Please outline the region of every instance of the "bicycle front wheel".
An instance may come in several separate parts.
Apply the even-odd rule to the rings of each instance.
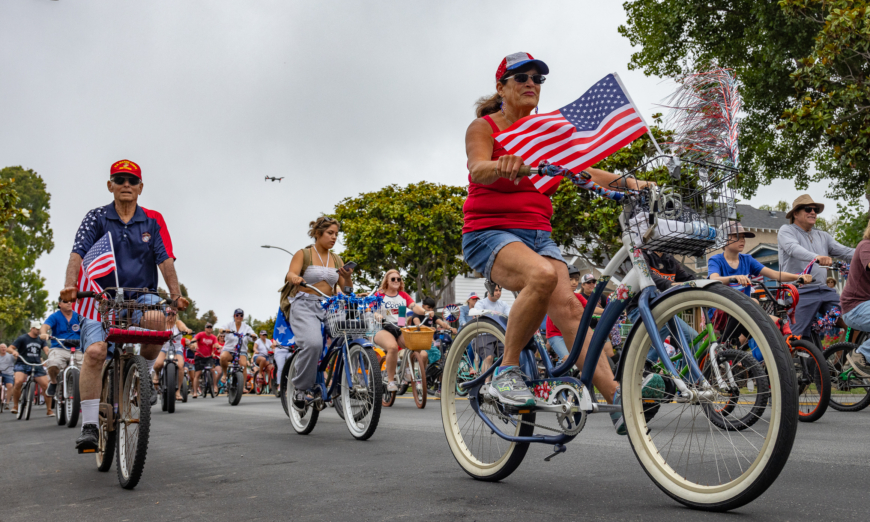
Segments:
[[[645,368],[650,346],[650,334],[640,320],[629,335],[621,383],[622,408],[629,439],[638,461],[656,485],[675,500],[690,507],[712,511],[725,511],[745,505],[761,495],[775,480],[785,465],[794,441],[797,419],[797,401],[794,372],[784,340],[760,306],[743,294],[718,284],[678,291],[654,303],[652,314],[659,329],[680,323],[698,330],[716,308],[738,322],[745,333],[723,341],[741,349],[750,337],[757,343],[766,366],[769,386],[765,389],[740,385],[740,401],[755,404],[756,395],[766,395],[767,406],[750,427],[729,426],[730,418],[716,413],[729,406],[733,399],[732,386],[728,382],[686,379],[687,393],[680,393],[670,375],[663,375],[664,389],[647,390],[645,399],[642,387],[663,384],[655,379],[650,380]],[[649,400],[650,391],[654,391],[660,406],[659,412],[648,420],[644,414],[645,400]]]
[[[825,350],[824,354],[830,375],[831,387],[831,393],[829,402],[830,406],[836,410],[846,412],[855,412],[865,409],[870,403],[870,378],[866,378],[856,373],[847,357],[857,349],[858,345],[851,343],[836,343]]]
[[[233,406],[238,405],[241,399],[245,385],[245,375],[241,370],[230,374],[227,378],[227,393],[229,404]]]
[[[31,415],[32,407],[36,399],[36,383],[32,381],[28,383],[28,384],[23,395],[21,395],[25,398],[24,409],[24,420],[29,420]]]
[[[78,368],[73,368],[67,374],[67,378],[65,384],[65,391],[66,397],[64,405],[66,410],[67,422],[67,428],[73,428],[77,426],[81,408],[79,392],[79,372]]]
[[[487,481],[498,481],[510,475],[521,464],[530,444],[509,442],[495,434],[474,409],[471,400],[477,401],[477,407],[510,436],[530,436],[533,432],[535,417],[533,412],[520,415],[506,412],[485,390],[488,384],[483,385],[476,397],[470,398],[468,390],[459,390],[459,384],[470,379],[469,371],[473,368],[481,368],[480,363],[490,352],[491,347],[504,342],[504,330],[496,324],[483,320],[478,320],[465,325],[458,335],[446,359],[442,376],[441,417],[443,426],[449,447],[461,468],[475,479]]]
[[[119,406],[119,416],[116,427],[118,448],[116,465],[119,482],[124,489],[132,489],[138,484],[144,470],[150,431],[150,398],[153,388],[149,375],[148,365],[142,356],[137,355],[130,358],[124,367],[125,373]],[[170,392],[174,399],[174,389]]]
[[[792,361],[797,382],[799,409],[799,420],[803,422],[814,422],[823,416],[828,407],[831,391],[831,383],[828,377],[829,373],[826,361],[822,351],[813,343],[803,340],[792,340],[791,344],[792,352]]]
[[[341,370],[341,400],[339,407],[343,408],[346,425],[352,436],[358,440],[366,440],[373,435],[378,425],[382,404],[382,381],[379,360],[373,349],[354,344],[350,346],[347,352],[346,367]]]
[[[413,376],[412,389],[412,393],[416,406],[421,409],[425,408],[427,397],[427,380],[425,368],[421,367],[417,358],[417,352],[410,354],[409,361]]]
[[[176,404],[177,374],[177,368],[175,364],[170,362],[167,362],[163,369],[163,382],[162,391],[163,411],[170,413],[174,413]]]

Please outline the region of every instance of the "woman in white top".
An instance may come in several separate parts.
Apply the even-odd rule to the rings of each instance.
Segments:
[[[153,382],[156,391],[159,387],[159,375],[164,366],[165,360],[170,349],[174,350],[176,358],[176,365],[178,374],[176,383],[183,383],[184,361],[184,349],[180,336],[172,341],[167,341],[163,346],[155,362],[153,369]],[[173,336],[183,332],[186,334],[192,333],[181,320],[177,320],[177,315],[174,309],[169,308],[166,310],[171,310],[166,317],[166,328],[170,329]],[[180,395],[180,387],[176,389],[176,400],[180,401],[184,399]]]
[[[386,272],[375,295],[379,295],[383,298],[385,308],[391,312],[387,317],[383,330],[377,333],[374,338],[374,343],[386,352],[386,365],[388,376],[388,392],[397,391],[398,387],[395,374],[397,369],[398,353],[399,348],[406,348],[404,338],[399,326],[399,307],[403,306],[419,315],[425,315],[426,311],[414,302],[410,295],[406,293],[402,277],[398,270],[392,269]]]
[[[255,334],[252,328],[243,321],[244,317],[244,313],[242,309],[236,309],[234,313],[234,320],[226,325],[222,328],[225,334],[225,342],[222,348],[220,356],[220,365],[222,369],[222,373],[226,376],[229,363],[233,360],[236,349],[239,342],[239,337],[226,332],[235,332],[244,336],[245,335],[255,338]],[[244,378],[242,382],[247,383],[247,348],[248,338],[243,337],[244,344],[240,347],[240,357],[239,361],[244,373]]]
[[[273,344],[272,341],[267,338],[267,332],[263,330],[259,332],[259,337],[254,345],[254,351],[253,360],[254,364],[258,366],[263,375],[268,375],[269,359],[270,352]]]
[[[323,342],[321,326],[325,317],[325,312],[321,305],[321,297],[315,291],[305,287],[298,287],[298,293],[290,299],[291,306],[288,319],[296,340],[298,350],[294,360],[295,373],[292,380],[293,387],[296,391],[293,398],[294,405],[298,408],[304,407],[306,399],[314,399],[316,376],[316,369],[323,347]],[[338,222],[332,218],[323,216],[310,223],[308,235],[315,240],[314,244],[299,251],[293,257],[284,280],[298,286],[303,282],[318,289],[328,296],[334,295],[337,286],[344,288],[352,288],[351,270],[340,266],[340,258],[329,250],[335,246],[340,228]],[[305,250],[309,250],[310,263],[304,270]]]

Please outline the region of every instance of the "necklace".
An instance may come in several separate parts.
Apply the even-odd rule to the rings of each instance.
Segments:
[[[318,256],[321,262],[322,266],[327,267],[328,269],[328,264],[323,261],[322,257],[319,252],[316,245],[314,245],[314,249]],[[327,261],[329,258],[329,251],[328,249],[326,253],[327,255]]]
[[[508,126],[513,125],[513,123],[517,120],[512,121],[507,117],[503,107],[502,105],[501,112],[502,114],[505,119],[508,123]]]

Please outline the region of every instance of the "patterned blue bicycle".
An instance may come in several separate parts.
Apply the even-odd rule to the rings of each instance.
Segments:
[[[361,298],[349,295],[328,296],[313,286],[302,284],[307,288],[315,290],[324,298],[323,305],[326,310],[326,326],[323,330],[323,350],[316,369],[316,383],[314,389],[305,391],[312,393],[312,398],[306,398],[304,407],[297,407],[292,400],[296,393],[292,380],[297,371],[298,351],[294,351],[283,367],[281,378],[282,401],[295,431],[303,435],[309,434],[314,429],[320,412],[332,402],[345,422],[352,436],[359,440],[366,440],[374,434],[379,421],[383,388],[381,384],[380,363],[370,339],[382,328],[383,320],[389,315],[380,298],[374,297]]]
[[[531,442],[555,445],[550,459],[566,451],[565,445],[581,433],[591,412],[622,413],[629,442],[642,468],[659,488],[677,501],[694,508],[719,512],[737,508],[757,498],[773,483],[787,461],[797,429],[797,401],[794,372],[785,342],[760,306],[744,294],[709,279],[676,285],[661,294],[656,288],[641,250],[697,257],[723,245],[718,232],[734,215],[732,181],[737,169],[700,162],[684,162],[681,168],[678,158],[655,158],[682,185],[661,189],[655,186],[631,194],[593,186],[596,193],[624,203],[620,220],[623,245],[603,271],[590,303],[598,302],[606,286],[624,263],[631,264],[593,332],[579,379],[566,376],[580,357],[594,309],[586,306],[570,354],[565,362],[554,366],[542,344],[533,337],[521,352],[520,367],[536,397],[536,406],[518,408],[500,404],[489,392],[488,380],[501,359],[482,372],[468,375],[474,364],[469,354],[484,346],[504,345],[507,318],[488,313],[475,317],[460,330],[453,344],[470,350],[451,350],[445,361],[442,390],[442,422],[449,447],[461,468],[476,480],[497,481],[508,477],[521,464]],[[710,309],[718,309],[729,315],[745,329],[744,343],[753,338],[766,360],[769,386],[757,386],[751,374],[724,375],[718,363],[699,368],[691,343],[705,324]],[[609,333],[629,304],[641,312],[625,342],[615,377],[620,384],[621,404],[598,403],[592,381]],[[750,428],[726,413],[734,406],[734,392],[739,392],[740,402],[753,403],[755,397],[767,394],[767,404]],[[669,344],[683,355],[690,369],[684,376],[675,367],[663,341],[670,337]],[[613,187],[634,186],[631,172],[617,181]],[[708,351],[712,362],[725,347],[712,342]],[[653,363],[659,361],[665,369],[653,371]]]

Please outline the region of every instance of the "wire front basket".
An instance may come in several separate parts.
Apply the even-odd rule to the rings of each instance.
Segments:
[[[107,335],[106,341],[118,343],[163,344],[172,336],[171,328],[175,323],[175,318],[167,319],[166,308],[169,300],[148,289],[128,289],[106,288],[102,294],[97,306],[103,328]]]
[[[735,191],[732,183],[738,171],[734,168],[702,161],[688,160],[670,156],[659,156],[613,182],[611,186],[615,188],[635,185],[629,179],[636,181],[639,173],[662,167],[667,168],[671,182],[659,189],[657,194],[644,190],[630,194],[623,199],[624,212],[621,218],[624,230],[628,232],[634,246],[647,250],[686,256],[702,257],[708,252],[724,247],[728,240],[729,224],[737,219]]]
[[[376,297],[367,297],[363,298],[352,295],[339,294],[328,299],[325,304],[327,324],[331,335],[335,337],[342,335],[350,337],[372,337],[383,328],[383,322],[387,320],[391,312],[384,307],[382,298]]]

